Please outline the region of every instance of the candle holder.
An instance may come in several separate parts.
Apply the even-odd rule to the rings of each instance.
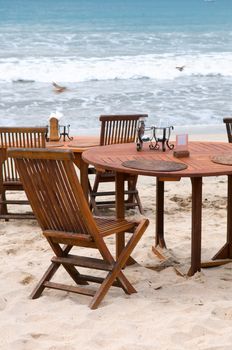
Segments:
[[[174,145],[169,143],[171,132],[174,128],[173,126],[163,127],[157,127],[153,126],[149,127],[146,127],[144,121],[140,121],[139,127],[137,133],[137,138],[136,143],[137,151],[138,151],[142,150],[144,141],[145,142],[150,142],[149,148],[155,150],[159,150],[160,148],[160,143],[161,143],[163,153],[166,149],[166,145],[169,149],[174,149]]]
[[[63,141],[66,141],[66,137],[69,139],[67,140],[71,140],[69,141],[74,140],[72,139],[74,138],[69,136],[70,128],[70,124],[68,125],[59,125],[59,135],[60,133],[59,141],[63,136]]]
[[[162,151],[166,151],[166,145],[170,150],[174,148],[174,146],[173,144],[169,144],[169,139],[171,134],[171,130],[175,129],[174,128],[173,126],[170,126],[166,127],[154,127],[153,132],[155,143],[155,145],[152,141],[151,144],[149,146],[150,149],[160,149],[160,142],[162,145]]]

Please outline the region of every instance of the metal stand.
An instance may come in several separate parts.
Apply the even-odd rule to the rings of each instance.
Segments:
[[[174,147],[174,145],[169,143],[169,139],[171,134],[171,130],[175,129],[174,128],[173,126],[163,127],[157,127],[153,126],[146,128],[145,125],[144,121],[141,121],[137,133],[137,138],[136,143],[137,151],[141,151],[143,147],[143,143],[146,142],[150,142],[149,148],[152,150],[159,150],[160,148],[160,142],[162,145],[162,149],[163,153],[166,149],[166,145],[171,151]],[[146,131],[150,131],[152,135],[150,136],[146,136],[145,133]]]
[[[74,140],[72,139],[74,138],[69,136],[70,129],[70,125],[61,125],[59,126],[60,132],[60,136],[59,141],[63,136],[63,141],[66,141],[66,137],[70,140]]]

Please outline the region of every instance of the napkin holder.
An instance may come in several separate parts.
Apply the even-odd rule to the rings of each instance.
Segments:
[[[57,118],[53,117],[51,117],[49,121],[50,125],[49,131],[50,130],[49,140],[52,141],[58,141],[60,140],[59,129],[59,122]]]
[[[176,135],[176,142],[175,149],[173,152],[173,156],[177,158],[182,158],[189,157],[190,155],[190,153],[188,149],[188,134],[182,134],[180,135]]]

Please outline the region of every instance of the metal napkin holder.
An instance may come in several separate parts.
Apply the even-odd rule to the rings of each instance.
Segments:
[[[70,137],[69,132],[70,134],[70,124],[66,125],[59,125],[59,128],[60,140],[63,136],[63,141],[66,141],[66,137],[69,139],[67,140],[71,140],[69,141],[73,140],[73,137]]]
[[[171,151],[174,147],[174,145],[169,143],[171,132],[174,128],[173,126],[162,127],[158,126],[158,127],[154,126],[148,127],[145,126],[145,122],[141,119],[137,132],[137,136],[136,145],[137,151],[141,151],[143,147],[143,143],[145,142],[149,142],[149,148],[152,150],[158,150],[161,148],[163,152],[166,150],[166,145]],[[147,134],[149,133],[150,135]]]

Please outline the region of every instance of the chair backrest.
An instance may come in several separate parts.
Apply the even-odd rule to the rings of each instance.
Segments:
[[[52,230],[64,232],[71,232],[86,235],[93,235],[98,233],[97,227],[84,195],[76,173],[73,161],[74,157],[73,153],[69,150],[28,149],[23,149],[9,148],[8,155],[14,159],[18,171],[25,191],[34,213],[43,231],[48,230]]]
[[[122,143],[130,143],[135,141],[136,137],[139,119],[149,116],[146,114],[132,114],[130,115],[101,115],[99,119],[101,123],[100,141],[100,145],[106,145]]]
[[[229,143],[232,143],[232,118],[224,118],[223,121],[226,125],[227,134]]]
[[[38,148],[45,147],[46,141],[47,127],[0,127],[0,148],[16,147],[19,148]],[[2,175],[3,181],[19,181],[19,176],[15,168],[14,162],[10,157],[6,157],[5,161],[2,164]]]

